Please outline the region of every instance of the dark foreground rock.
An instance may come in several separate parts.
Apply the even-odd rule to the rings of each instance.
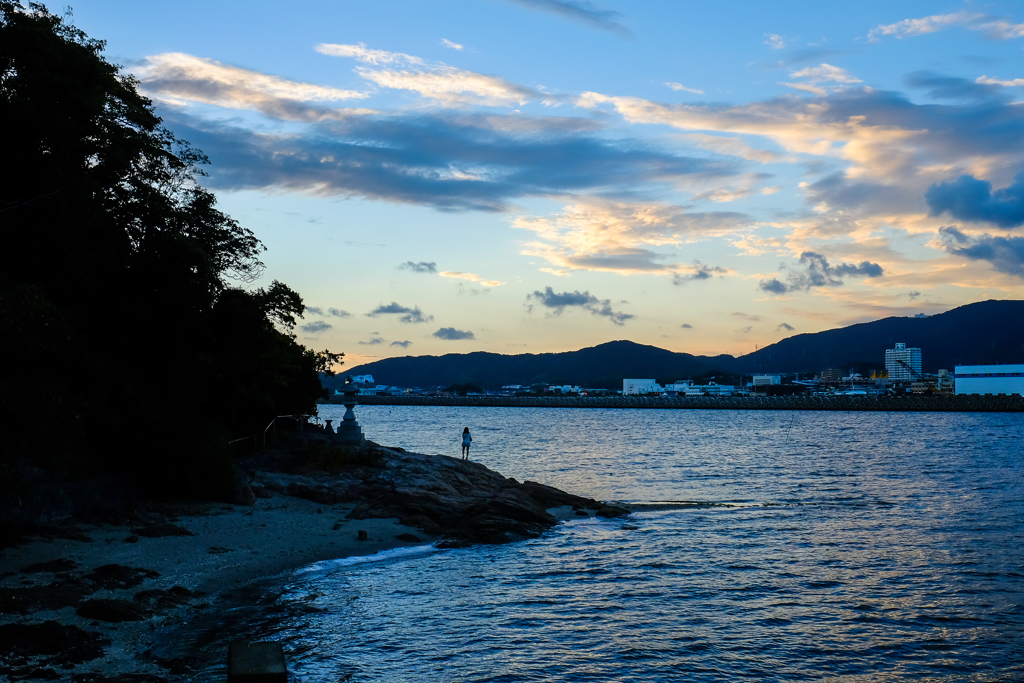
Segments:
[[[293,449],[290,457],[284,453],[272,454],[250,464],[250,470],[258,488],[307,499],[324,504],[356,504],[349,519],[398,518],[404,524],[421,529],[427,534],[443,536],[442,548],[481,543],[502,543],[535,537],[556,524],[558,519],[547,511],[552,508],[570,507],[585,514],[614,517],[628,514],[628,510],[572,494],[538,483],[507,478],[476,462],[438,455],[433,456],[380,447],[374,444],[358,449],[336,446],[327,438],[320,439],[315,434],[304,436],[305,448]]]

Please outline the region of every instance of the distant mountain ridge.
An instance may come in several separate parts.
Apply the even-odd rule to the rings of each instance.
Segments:
[[[371,374],[379,384],[426,387],[472,383],[487,387],[517,384],[547,383],[620,388],[622,378],[651,378],[671,380],[713,373],[740,375],[765,372],[817,373],[828,367],[883,367],[885,350],[899,342],[922,349],[923,367],[928,372],[961,364],[1024,363],[1024,300],[991,300],[966,305],[927,318],[893,317],[816,333],[799,334],[737,358],[730,355],[696,356],[624,340],[614,341],[570,352],[510,355],[482,352],[436,356],[409,356],[385,359],[344,370],[337,378],[325,379],[325,386],[336,386],[348,375]]]

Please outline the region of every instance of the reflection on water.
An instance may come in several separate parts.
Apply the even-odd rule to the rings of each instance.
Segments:
[[[652,508],[623,520],[574,520],[537,540],[503,546],[417,553],[369,562],[328,562],[227,597],[216,624],[199,624],[185,634],[212,663],[201,678],[223,680],[222,649],[233,638],[282,640],[294,673],[306,681],[547,681],[800,680],[832,677],[842,680],[1003,680],[1024,678],[1024,490],[1021,484],[1024,417],[999,414],[808,413],[375,407],[357,409],[369,439],[414,450],[458,455],[460,429],[468,425],[474,434],[473,458],[517,479],[533,479],[591,497],[635,501],[704,501],[732,506]]]

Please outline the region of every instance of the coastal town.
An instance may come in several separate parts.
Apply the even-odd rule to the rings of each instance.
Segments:
[[[797,373],[769,373],[732,377],[710,377],[679,379],[663,383],[654,378],[623,378],[621,391],[564,384],[507,384],[491,390],[471,384],[439,386],[424,388],[377,384],[371,374],[351,375],[348,381],[360,400],[372,397],[430,396],[437,397],[467,396],[542,397],[673,397],[809,396],[1024,396],[1024,364],[957,365],[952,369],[939,369],[931,373],[923,372],[922,350],[899,342],[885,351],[884,370],[872,371],[866,376],[852,369],[826,368],[817,374],[808,376]],[[336,402],[344,392],[334,389],[331,400]]]

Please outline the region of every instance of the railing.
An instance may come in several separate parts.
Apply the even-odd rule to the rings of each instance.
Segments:
[[[273,428],[274,430],[274,434],[276,437],[276,420],[280,418],[304,418],[317,417],[317,421],[319,422],[319,417],[311,414],[297,414],[293,415],[277,415],[267,426],[263,432],[263,447],[266,448],[266,442],[267,432]],[[299,420],[299,431],[302,431],[303,422]]]

